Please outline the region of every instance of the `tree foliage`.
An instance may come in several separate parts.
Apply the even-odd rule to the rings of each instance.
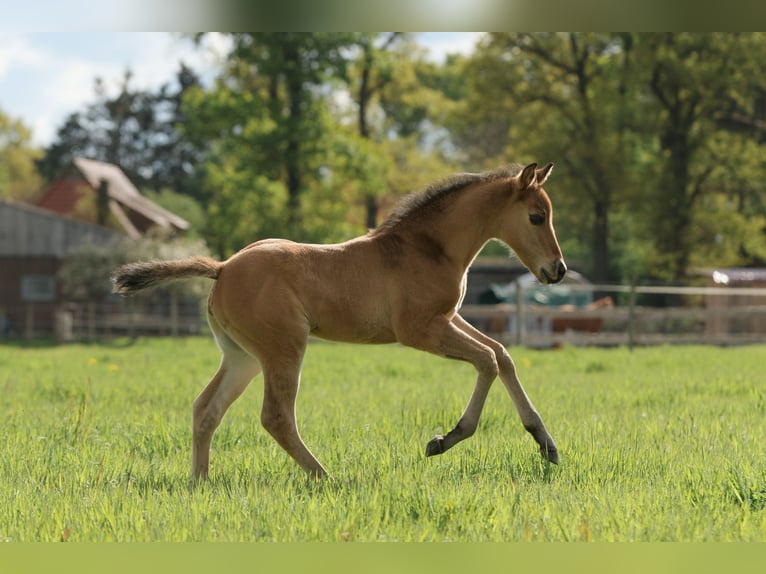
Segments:
[[[140,186],[155,190],[162,202],[185,209],[181,196],[199,199],[202,211],[186,206],[212,251],[222,257],[261,237],[278,236],[307,241],[339,241],[376,225],[396,199],[454,171],[476,171],[514,162],[554,162],[556,166],[548,187],[556,207],[556,227],[565,255],[594,280],[682,280],[695,268],[766,265],[766,209],[764,147],[766,143],[766,35],[756,33],[488,33],[469,56],[450,55],[442,62],[429,61],[409,33],[231,33],[231,48],[213,86],[203,86],[191,70],[182,68],[176,82],[153,94],[132,89],[127,75],[116,98],[102,91],[96,103],[70,116],[40,165],[49,176],[75,153],[119,163]]]
[[[630,142],[627,135],[633,115],[630,96],[633,92],[631,73],[632,45],[630,38],[619,34],[529,33],[499,33],[489,35],[472,60],[465,67],[471,82],[471,91],[453,121],[469,160],[489,157],[493,163],[506,156],[518,162],[536,161],[541,162],[553,161],[557,167],[550,187],[563,190],[557,199],[557,219],[576,229],[577,237],[590,237],[590,244],[580,247],[592,259],[591,276],[598,281],[606,281],[610,272],[609,247],[609,217],[631,185],[627,167]]]
[[[155,92],[135,89],[131,84],[132,72],[128,69],[120,80],[117,95],[110,95],[105,79],[95,78],[94,90],[96,99],[82,110],[71,113],[57,131],[55,139],[45,150],[44,157],[37,163],[41,172],[47,179],[53,179],[72,163],[74,157],[85,157],[118,165],[137,187],[158,190],[166,188],[195,197],[199,196],[199,181],[202,174],[196,170],[203,157],[205,147],[184,137],[178,128],[186,121],[181,106],[184,94],[199,84],[199,79],[189,67],[181,64],[174,82],[164,84]]]
[[[40,189],[42,180],[35,167],[35,162],[41,155],[40,151],[32,146],[31,139],[31,130],[19,120],[11,118],[0,109],[0,198],[5,198],[25,201],[33,199]]]
[[[553,161],[558,165],[550,189],[561,190],[554,200],[557,207],[557,225],[562,242],[596,280],[626,279],[636,275],[675,280],[684,278],[691,267],[745,265],[761,262],[764,240],[762,201],[752,199],[762,194],[763,165],[762,154],[763,75],[760,71],[765,40],[761,34],[684,34],[504,33],[488,35],[465,66],[470,92],[449,122],[455,141],[469,162],[494,161],[504,156],[526,161]],[[710,232],[710,226],[728,229],[727,250],[720,249],[721,235]],[[707,210],[713,207],[738,213],[723,214],[716,226]],[[723,225],[736,219],[743,225]]]
[[[726,204],[716,195],[730,196],[752,190],[765,174],[761,151],[754,153],[752,136],[732,127],[731,119],[738,117],[761,122],[754,104],[766,89],[761,67],[766,51],[766,36],[761,34],[719,33],[712,34],[667,33],[639,36],[639,44],[648,80],[648,93],[654,97],[648,101],[646,119],[659,145],[659,155],[654,176],[656,194],[646,196],[657,209],[650,211],[652,233],[656,241],[657,264],[668,272],[664,275],[674,279],[684,275],[696,250],[721,253],[716,247],[717,238],[700,234],[696,228],[700,218],[706,219],[703,208]],[[728,256],[725,260],[735,263],[747,258],[747,252],[756,257],[762,249],[749,247],[745,238],[740,237],[738,250],[745,258]],[[739,212],[743,216],[758,215]],[[725,212],[720,222],[727,219]]]
[[[288,33],[233,34],[234,48],[213,90],[194,89],[185,100],[185,110],[190,119],[185,129],[190,138],[213,142],[207,164],[208,237],[214,250],[223,256],[258,238],[280,235],[299,240],[326,241],[345,239],[375,225],[380,203],[401,178],[400,174],[421,162],[422,151],[416,150],[421,133],[413,119],[405,129],[393,116],[406,116],[406,105],[396,101],[395,95],[425,90],[417,82],[401,83],[412,69],[406,35]],[[423,179],[431,170],[410,176],[409,192],[428,182]],[[419,100],[416,105],[423,106],[428,100]]]
[[[111,293],[112,286],[109,279],[113,270],[119,265],[134,261],[161,259],[175,259],[193,255],[205,255],[209,252],[202,241],[190,239],[175,239],[171,241],[160,233],[138,240],[119,239],[105,243],[84,242],[76,249],[66,255],[58,272],[57,278],[65,297],[70,301],[87,302],[101,302]],[[171,283],[157,288],[156,293],[160,294],[172,291],[192,297],[200,298],[209,291],[209,282],[192,280]]]
[[[208,91],[198,89],[189,94],[184,109],[190,118],[185,131],[192,141],[213,141],[207,164],[206,198],[211,218],[207,229],[216,251],[223,255],[264,234],[268,234],[279,225],[283,233],[297,239],[312,240],[316,234],[304,224],[308,210],[301,200],[307,193],[320,187],[327,152],[337,138],[332,137],[332,123],[325,102],[332,82],[343,76],[345,63],[341,51],[350,41],[350,35],[321,33],[253,33],[249,34],[232,34],[233,48],[215,88]],[[238,216],[246,218],[247,224],[237,220]]]

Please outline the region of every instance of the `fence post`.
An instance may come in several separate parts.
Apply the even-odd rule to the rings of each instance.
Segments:
[[[35,310],[35,306],[33,302],[30,302],[25,305],[25,318],[24,335],[26,339],[30,340],[34,338],[35,331],[34,320]]]
[[[136,338],[136,334],[137,312],[135,308],[134,300],[128,299],[126,303],[125,308],[128,314],[128,335],[131,340],[133,340]]]
[[[524,324],[523,288],[520,280],[516,279],[516,346],[524,346],[524,337],[525,333]]]
[[[95,301],[90,300],[86,303],[87,315],[87,320],[88,342],[96,342],[96,316]]]
[[[629,350],[633,350],[636,343],[636,282],[634,278],[630,285],[629,298],[628,331],[628,344]]]
[[[170,308],[171,330],[171,334],[173,337],[177,337],[179,332],[179,310],[178,293],[174,288],[170,293]]]

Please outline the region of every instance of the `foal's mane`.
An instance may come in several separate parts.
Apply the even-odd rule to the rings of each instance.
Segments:
[[[499,169],[478,173],[463,173],[455,174],[432,184],[423,190],[408,195],[401,199],[387,218],[374,232],[379,232],[393,229],[403,222],[416,217],[418,218],[440,210],[446,200],[453,198],[472,184],[483,182],[488,182],[517,175],[524,167],[515,163]]]

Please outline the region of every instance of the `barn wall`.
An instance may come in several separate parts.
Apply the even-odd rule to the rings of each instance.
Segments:
[[[60,291],[55,279],[63,257],[85,241],[89,240],[102,243],[120,236],[111,230],[66,218],[28,205],[0,199],[0,338],[7,336],[47,336],[53,333],[55,309],[60,300]]]
[[[48,278],[55,282],[55,276],[61,263],[58,259],[51,257],[25,258],[0,257],[0,337],[8,336],[15,337],[26,335],[47,335],[53,332],[55,307],[58,299],[58,286],[56,285],[53,300],[25,300],[22,296],[22,283],[25,277],[31,279]]]
[[[41,257],[52,256],[60,258],[87,239],[97,242],[104,242],[118,235],[114,232],[105,228],[66,218],[43,210],[19,203],[0,200],[0,257]]]

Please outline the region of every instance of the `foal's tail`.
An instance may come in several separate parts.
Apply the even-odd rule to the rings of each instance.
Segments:
[[[184,259],[165,261],[158,260],[147,262],[129,263],[118,268],[112,273],[113,293],[130,294],[151,287],[168,280],[195,277],[207,277],[213,279],[217,279],[225,263],[207,257],[195,256]]]

